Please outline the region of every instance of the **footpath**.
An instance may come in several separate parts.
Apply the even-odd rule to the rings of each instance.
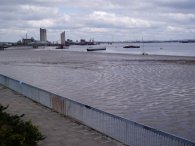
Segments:
[[[9,108],[7,110],[8,113],[22,115],[20,114],[25,114],[24,119],[27,120],[31,120],[33,124],[38,126],[42,134],[46,136],[46,139],[40,142],[38,146],[122,146],[124,145],[108,137],[77,122],[67,117],[65,117],[37,103],[36,103],[20,94],[9,89],[1,85],[0,86],[0,104],[5,105],[3,106],[9,105]]]

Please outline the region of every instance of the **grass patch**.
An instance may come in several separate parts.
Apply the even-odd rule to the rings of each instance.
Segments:
[[[0,104],[0,146],[37,146],[38,142],[46,138],[42,135],[38,129],[38,127],[32,124],[31,121],[23,121],[22,118],[25,115],[19,115],[21,116],[15,115],[11,115],[5,111],[8,107],[9,106],[5,107]]]

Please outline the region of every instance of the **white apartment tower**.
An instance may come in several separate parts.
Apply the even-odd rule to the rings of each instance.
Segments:
[[[65,45],[65,31],[61,33],[61,45]]]
[[[47,41],[47,34],[46,29],[44,29],[40,28],[40,41],[45,41],[43,42]]]

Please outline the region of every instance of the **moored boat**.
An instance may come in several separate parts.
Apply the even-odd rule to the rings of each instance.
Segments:
[[[97,51],[106,50],[106,47],[100,47],[94,48],[91,47],[87,48],[87,51]]]
[[[122,48],[140,48],[140,46],[131,45],[127,45]]]

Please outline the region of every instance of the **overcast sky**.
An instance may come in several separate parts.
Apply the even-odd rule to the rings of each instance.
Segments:
[[[89,40],[90,38],[99,41],[141,40],[143,36],[145,40],[159,40],[182,39],[195,39],[195,0],[0,0],[0,41],[16,41],[21,39],[27,33],[29,37],[33,37],[38,40],[40,39],[39,34],[39,28],[47,28],[47,36],[49,41],[55,41],[60,39],[60,34],[62,31],[66,31],[66,38],[76,40],[81,38]]]

